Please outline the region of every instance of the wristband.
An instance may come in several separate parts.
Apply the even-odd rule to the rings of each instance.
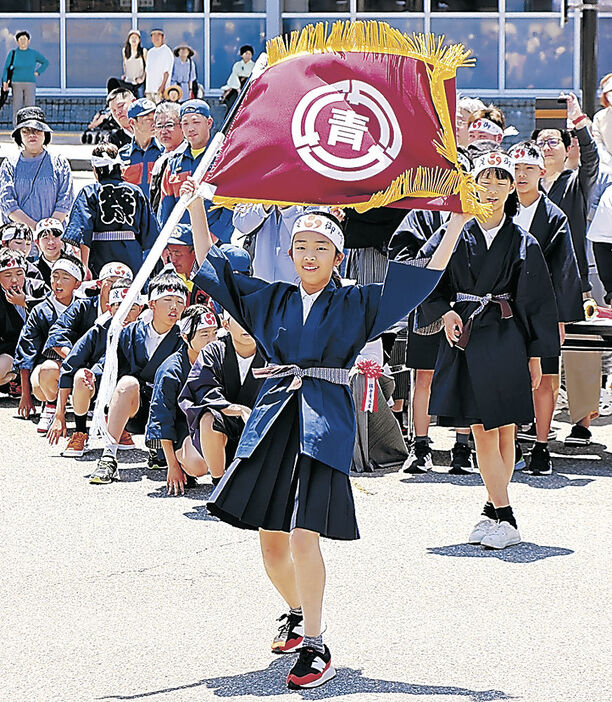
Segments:
[[[573,124],[577,126],[580,122],[587,119],[586,115],[583,114],[581,115],[575,119],[572,119]]]

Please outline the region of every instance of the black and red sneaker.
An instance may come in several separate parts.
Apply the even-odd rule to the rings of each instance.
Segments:
[[[323,685],[336,676],[336,672],[331,663],[331,653],[326,645],[323,653],[311,647],[303,647],[299,649],[299,657],[295,664],[287,676],[287,685],[289,689],[303,689],[314,688]]]
[[[279,628],[278,633],[274,639],[272,645],[272,652],[278,654],[292,653],[299,647],[303,640],[304,633],[303,622],[303,616],[289,612],[288,614],[283,614],[277,621],[282,622]]]
[[[19,380],[16,379],[9,382],[8,387],[8,393],[10,397],[16,398],[20,398],[22,391],[21,384]]]

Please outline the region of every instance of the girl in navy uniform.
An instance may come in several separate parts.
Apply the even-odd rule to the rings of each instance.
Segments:
[[[474,435],[478,465],[489,495],[481,518],[472,531],[468,542],[495,548],[504,548],[521,540],[508,496],[508,487],[515,464],[515,424],[529,422],[533,415],[532,389],[538,388],[541,378],[540,358],[559,354],[559,339],[554,294],[542,252],[536,240],[511,222],[517,208],[513,160],[503,151],[493,151],[474,158],[473,176],[485,190],[479,194],[480,200],[491,204],[492,214],[481,224],[473,220],[465,226],[447,269],[435,290],[417,311],[416,327],[434,332],[443,327],[449,344],[440,345],[431,392],[430,413],[437,415],[439,424],[450,426],[470,426]],[[444,233],[441,229],[423,249],[424,255],[433,250]]]
[[[295,220],[290,252],[301,284],[272,283],[233,272],[226,257],[212,244],[201,199],[195,197],[189,205],[197,260],[202,265],[193,280],[221,304],[234,319],[255,338],[268,365],[264,370],[266,380],[240,439],[235,461],[225,474],[207,506],[212,514],[238,527],[259,530],[264,562],[269,577],[291,609],[290,630],[303,620],[304,636],[298,659],[288,675],[287,684],[291,689],[317,687],[335,676],[329,649],[322,643],[321,612],[326,572],[318,543],[320,535],[336,539],[357,539],[358,533],[349,477],[355,438],[355,414],[348,385],[349,371],[363,346],[405,315],[431,292],[449,258],[466,216],[453,217],[446,235],[431,257],[407,263],[390,262],[384,284],[339,287],[331,280],[332,270],[343,260],[343,233],[336,220],[326,213],[308,213]],[[183,185],[182,194],[193,193],[193,180]]]
[[[206,462],[194,447],[190,438],[186,419],[179,407],[179,395],[198,356],[205,347],[216,339],[218,326],[218,316],[205,306],[197,304],[185,309],[178,325],[184,344],[160,365],[155,375],[146,432],[146,444],[149,449],[162,450],[168,467],[166,486],[169,494],[184,494],[184,487],[190,484],[188,476],[195,478],[204,475],[208,469]]]
[[[51,273],[51,293],[31,311],[20,334],[15,355],[13,370],[20,373],[21,385],[21,397],[18,411],[20,416],[27,418],[34,412],[33,395],[44,403],[37,429],[37,433],[46,434],[54,417],[58,389],[59,363],[54,360],[44,359],[43,350],[50,327],[72,301],[75,290],[79,287],[84,277],[84,270],[81,262],[73,256],[63,255],[53,265]]]
[[[519,210],[513,221],[536,238],[542,249],[547,265],[554,291],[561,339],[564,335],[564,323],[584,320],[581,281],[567,217],[539,188],[539,181],[545,174],[543,153],[534,142],[524,142],[513,146],[509,153],[515,164]],[[536,442],[525,472],[535,475],[547,475],[552,473],[552,464],[547,445],[560,380],[559,355],[542,359],[542,382],[534,392],[535,422],[527,431],[518,431],[519,438]]]

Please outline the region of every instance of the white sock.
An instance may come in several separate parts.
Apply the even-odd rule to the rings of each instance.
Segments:
[[[118,447],[118,443],[112,442],[111,444],[110,442],[105,445],[103,452],[102,457],[107,457],[109,456],[116,459],[117,455]]]

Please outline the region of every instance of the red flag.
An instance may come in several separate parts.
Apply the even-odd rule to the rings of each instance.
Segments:
[[[310,26],[293,34],[289,46],[279,38],[268,44],[268,67],[251,84],[231,126],[219,154],[205,180],[214,187],[214,202],[228,206],[240,203],[336,205],[364,210],[397,202],[397,206],[477,212],[474,182],[458,167],[454,131],[455,99],[455,73],[458,66],[470,65],[469,52],[460,46],[443,47],[441,40],[421,36],[409,37],[381,22],[337,22],[328,36],[327,25]]]

